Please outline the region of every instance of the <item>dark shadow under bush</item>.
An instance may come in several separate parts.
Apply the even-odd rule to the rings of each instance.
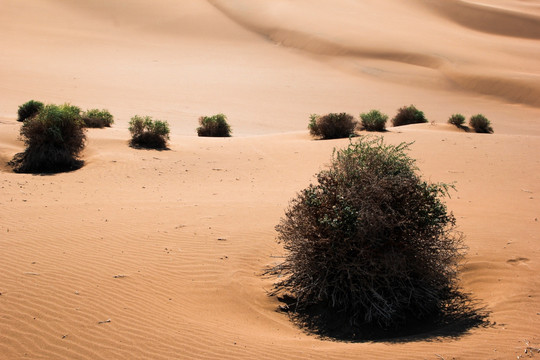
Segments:
[[[41,102],[33,100],[31,100],[19,106],[18,111],[18,117],[17,121],[22,122],[37,115],[43,108],[44,104]]]
[[[47,105],[35,116],[26,120],[21,127],[20,135],[27,148],[23,153],[17,154],[10,163],[15,172],[28,173],[51,173],[75,170],[81,167],[83,163],[78,157],[79,153],[83,150],[86,138],[82,124],[79,108],[68,104],[60,105]]]
[[[407,329],[419,329],[442,325],[448,326],[461,320],[479,325],[484,317],[471,307],[469,298],[461,293],[457,284],[458,264],[465,251],[461,234],[454,231],[455,219],[441,200],[451,187],[445,184],[428,184],[417,175],[414,161],[405,154],[409,144],[387,145],[380,139],[362,139],[337,152],[329,169],[321,171],[317,176],[318,183],[303,190],[292,201],[284,217],[276,227],[278,238],[287,252],[285,261],[268,270],[267,274],[279,276],[271,295],[278,295],[288,299],[286,309],[299,324],[320,335],[352,340],[360,340],[409,335]]]
[[[223,114],[218,114],[209,117],[205,116],[200,117],[199,120],[200,127],[197,128],[197,132],[198,136],[203,137],[231,137],[231,130],[230,126],[227,122],[227,117]]]
[[[166,149],[170,131],[167,121],[155,120],[148,116],[143,117],[137,115],[132,117],[129,124],[129,130],[132,136],[130,143],[132,147],[159,149]]]
[[[319,116],[315,114],[310,115],[310,123],[307,125],[311,135],[323,139],[331,139],[346,138],[355,135],[355,129],[357,125],[357,122],[352,115],[345,113],[330,113],[323,116]]]
[[[97,109],[90,109],[82,114],[82,120],[85,127],[94,128],[99,128],[110,127],[114,122],[113,116],[108,110],[104,109],[101,110]]]
[[[413,104],[409,106],[400,108],[395,116],[392,120],[393,127],[412,124],[421,123],[426,123],[429,121],[425,117],[424,113],[416,108]]]

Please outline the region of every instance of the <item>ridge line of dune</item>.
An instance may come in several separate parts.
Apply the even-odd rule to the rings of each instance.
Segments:
[[[540,17],[512,10],[493,7],[481,4],[476,4],[466,1],[460,0],[452,1],[418,0],[418,2],[430,10],[449,20],[471,29],[497,35],[534,39],[540,39]]]
[[[448,60],[440,56],[419,53],[411,51],[403,51],[391,49],[376,49],[365,47],[343,45],[321,37],[301,31],[279,27],[270,27],[247,20],[231,11],[217,0],[206,0],[215,8],[240,26],[267,39],[276,44],[320,56],[341,57],[352,57],[378,59],[398,62],[427,68],[438,71],[451,85],[476,94],[492,96],[506,101],[524,104],[535,107],[540,107],[540,87],[524,79],[518,79],[512,74],[503,75],[459,70]],[[488,16],[500,16],[497,9],[492,9],[486,6],[463,4],[479,11],[484,11],[484,7],[488,9]],[[430,9],[437,11],[448,8],[454,9],[458,6],[445,3],[438,9],[430,5]],[[520,18],[521,14],[513,13],[508,10],[501,10],[505,15],[509,14]],[[434,2],[431,0],[417,0],[427,6]],[[540,36],[540,20],[538,24],[538,36]]]

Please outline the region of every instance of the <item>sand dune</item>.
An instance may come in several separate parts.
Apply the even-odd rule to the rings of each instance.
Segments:
[[[540,146],[539,29],[540,7],[533,1],[503,0],[466,1],[400,0],[329,1],[313,0],[111,1],[3,0],[0,5],[0,250],[0,359],[132,359],[210,358],[449,359],[503,359],[532,356],[527,347],[540,348],[540,221]],[[313,175],[330,161],[333,148],[345,146],[349,140],[313,141],[305,130],[309,114],[344,110],[356,116],[375,107],[393,116],[397,108],[413,103],[423,110],[431,123],[389,129],[383,136],[389,143],[413,142],[411,155],[416,158],[423,176],[432,181],[455,182],[458,191],[447,201],[470,248],[462,273],[462,287],[488,309],[491,325],[453,337],[429,338],[429,334],[414,341],[389,341],[354,343],[321,340],[298,329],[278,309],[278,301],[266,295],[273,281],[260,274],[283,253],[273,231],[293,195],[314,180]],[[15,175],[5,163],[24,148],[18,139],[17,106],[30,99],[56,103],[70,102],[85,108],[108,108],[116,117],[112,129],[90,129],[83,157],[86,166],[75,172],[52,175]],[[136,150],[128,147],[127,123],[134,114],[149,115],[169,121],[172,133],[169,151]],[[227,113],[235,136],[227,139],[197,138],[194,131],[199,115]],[[469,134],[445,123],[449,115],[483,113],[493,122],[494,135]]]

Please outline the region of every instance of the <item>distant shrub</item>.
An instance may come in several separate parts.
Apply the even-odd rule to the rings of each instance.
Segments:
[[[384,114],[377,110],[372,110],[367,113],[362,113],[360,116],[362,125],[365,130],[370,131],[384,131],[386,128],[386,123],[388,116]]]
[[[312,136],[324,139],[329,139],[346,138],[355,134],[355,129],[357,122],[352,115],[345,113],[331,113],[321,116],[314,114],[310,115],[310,121],[308,125],[308,128]]]
[[[33,100],[31,100],[19,106],[18,111],[18,121],[21,122],[36,115],[44,106],[45,105],[41,102]]]
[[[90,109],[82,114],[82,119],[85,127],[96,128],[110,127],[114,122],[113,116],[108,110],[104,109],[100,110],[101,109]]]
[[[272,294],[284,296],[291,314],[298,317],[300,323],[323,335],[335,328],[344,338],[362,336],[362,329],[390,329],[456,310],[460,297],[457,287],[457,262],[465,252],[461,236],[454,232],[455,219],[440,199],[447,194],[450,185],[426,183],[417,175],[414,160],[407,156],[408,144],[387,145],[380,139],[361,139],[357,142],[335,152],[332,164],[317,175],[318,183],[303,190],[291,202],[284,217],[276,227],[278,238],[287,252],[286,260],[266,272],[279,277]]]
[[[67,104],[62,105],[47,105],[33,117],[26,119],[21,127],[20,135],[26,146],[26,150],[22,153],[16,155],[10,163],[16,172],[31,173],[70,171],[81,167],[83,163],[77,157],[84,147],[86,138],[78,107]]]
[[[135,147],[151,148],[156,149],[162,149],[166,148],[169,137],[170,130],[167,121],[154,120],[149,116],[142,116],[136,115],[129,121],[129,130],[132,137],[130,144]]]
[[[464,126],[465,122],[465,117],[461,114],[452,114],[448,120],[448,123],[453,125],[459,128],[461,128]]]
[[[425,117],[424,113],[416,108],[413,104],[409,106],[400,108],[395,116],[392,120],[393,127],[398,126],[420,123],[426,123],[429,121]]]
[[[478,115],[474,115],[470,118],[469,125],[478,133],[493,133],[493,129],[492,129],[490,121],[483,115],[481,114],[476,114]]]
[[[200,128],[199,126],[197,129],[198,136],[203,137],[231,137],[231,130],[230,126],[227,122],[227,117],[223,114],[218,114],[211,116],[201,116],[199,119]]]

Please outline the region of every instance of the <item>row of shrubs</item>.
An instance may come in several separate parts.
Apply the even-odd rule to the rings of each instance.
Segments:
[[[9,163],[16,172],[29,173],[58,172],[75,170],[81,167],[83,163],[79,158],[79,154],[83,150],[86,140],[85,132],[87,127],[98,128],[110,127],[114,122],[113,117],[107,109],[92,109],[82,112],[79,107],[69,104],[57,105],[53,104],[45,105],[38,101],[31,100],[18,107],[18,120],[23,123],[20,130],[20,137],[27,147],[24,152],[16,154]],[[135,115],[129,122],[129,130],[131,134],[130,146],[141,148],[166,149],[170,131],[167,121],[155,120],[148,116]],[[212,116],[204,116],[199,119],[200,127],[196,129],[199,136],[227,137],[231,135],[231,129],[224,114],[219,114]]]
[[[378,110],[372,110],[369,112],[360,114],[360,127],[357,120],[352,115],[345,113],[331,113],[321,116],[314,114],[310,115],[310,120],[308,128],[312,136],[327,139],[345,138],[354,135],[358,127],[367,131],[385,131],[388,116]],[[423,123],[428,122],[423,112],[417,109],[414,105],[399,108],[397,113],[391,121],[394,127],[412,124]],[[489,120],[480,113],[471,117],[469,124],[477,133],[492,133],[493,131]],[[448,122],[462,129],[469,130],[465,125],[465,117],[460,114],[454,114],[449,118]]]

